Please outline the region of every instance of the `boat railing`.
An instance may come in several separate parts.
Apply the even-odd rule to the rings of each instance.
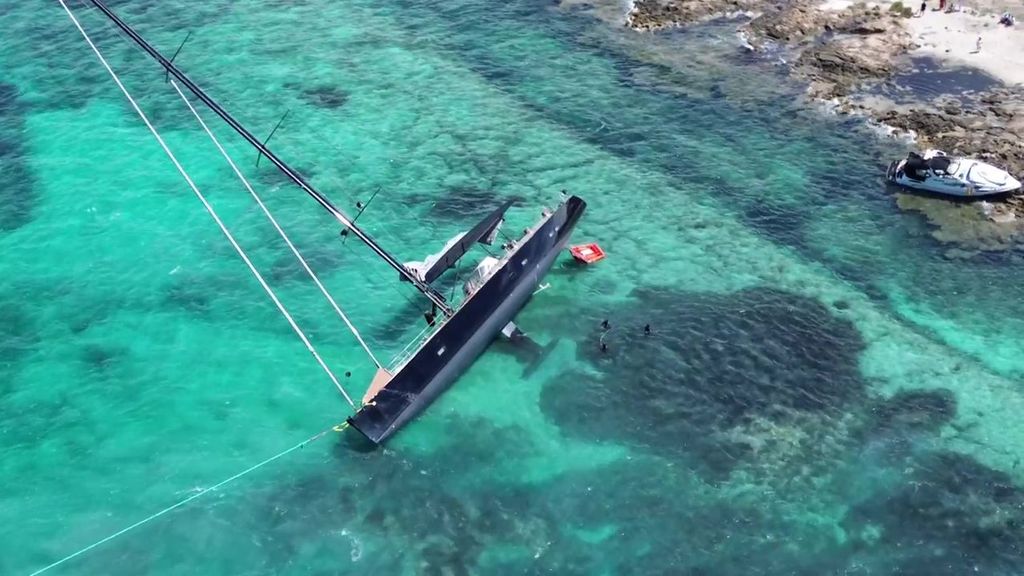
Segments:
[[[542,214],[542,221],[524,230],[524,235],[499,259],[499,263],[490,270],[481,280],[480,285],[484,285],[499,269],[503,267],[520,246],[542,227],[545,222],[552,216],[553,212],[544,207]],[[398,353],[394,357],[389,365],[394,372],[421,348],[422,344],[433,334],[434,326],[428,325]],[[466,300],[473,297],[474,293],[467,296]]]
[[[394,372],[411,357],[433,333],[436,327],[429,324],[400,351],[395,355],[389,365]]]

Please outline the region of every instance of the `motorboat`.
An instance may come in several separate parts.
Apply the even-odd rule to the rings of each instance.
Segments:
[[[889,166],[886,174],[887,180],[910,189],[963,199],[989,198],[1006,195],[1021,190],[1021,183],[1007,172],[994,166],[977,160],[949,156],[939,150],[928,150],[921,154],[911,151],[906,159],[892,162]]]

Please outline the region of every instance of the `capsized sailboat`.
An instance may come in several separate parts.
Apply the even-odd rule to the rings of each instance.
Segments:
[[[373,443],[383,442],[420,413],[461,375],[499,334],[511,335],[517,332],[512,320],[526,303],[565,245],[587,206],[583,200],[574,196],[566,198],[553,210],[543,209],[539,222],[525,230],[521,237],[506,241],[499,256],[489,256],[480,263],[464,286],[462,301],[455,305],[443,296],[432,284],[466,254],[473,245],[493,243],[511,202],[505,202],[467,232],[449,241],[440,253],[421,262],[403,264],[271,150],[134,30],[100,0],[89,1],[180,83],[341,224],[346,232],[355,236],[398,273],[401,280],[411,283],[431,304],[426,318],[430,327],[424,339],[411,343],[390,367],[380,366],[363,400],[363,405],[347,421]]]
[[[484,259],[466,283],[466,298],[452,315],[443,319],[438,329],[404,358],[399,358],[395,371],[379,370],[360,410],[348,422],[373,442],[382,442],[418,414],[452,384],[501,332],[511,333],[515,328],[511,320],[525,304],[566,244],[586,205],[582,199],[572,195],[551,212],[546,211],[538,223],[525,231],[520,239],[506,243],[504,255],[499,259]]]

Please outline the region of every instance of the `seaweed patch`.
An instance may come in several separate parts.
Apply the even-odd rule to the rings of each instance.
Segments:
[[[32,318],[18,306],[10,302],[0,302],[0,365],[8,365],[19,360],[33,349],[39,340]]]
[[[902,390],[873,408],[873,425],[869,428],[876,433],[889,433],[925,431],[934,432],[953,420],[956,415],[957,404],[955,396],[950,390],[939,389],[935,390]]]
[[[453,444],[428,456],[384,451],[362,454],[347,451],[340,456],[348,467],[342,474],[326,470],[272,484],[247,494],[238,506],[249,513],[228,510],[233,517],[247,519],[237,544],[251,548],[265,566],[321,565],[327,574],[343,570],[351,561],[384,573],[400,572],[403,566],[416,566],[420,574],[536,573],[583,575],[606,571],[618,574],[816,574],[831,573],[837,562],[830,549],[824,554],[807,554],[807,550],[781,546],[779,541],[799,530],[797,523],[758,503],[711,497],[694,489],[696,483],[689,471],[640,457],[627,467],[613,466],[570,472],[544,482],[517,482],[514,476],[495,481],[502,461],[526,459],[534,447],[522,446],[520,432],[513,428],[495,428],[482,421],[454,421]],[[370,549],[386,541],[401,553],[363,556],[363,545]],[[804,543],[817,549],[829,540],[828,533],[799,535]],[[187,523],[178,523],[174,537],[187,538]],[[678,488],[669,498],[665,493],[665,485]],[[131,542],[141,552],[145,544]]]
[[[82,359],[93,369],[99,371],[105,371],[111,369],[127,355],[128,351],[121,347],[93,344],[88,344],[83,347],[81,351]]]
[[[348,92],[340,88],[331,86],[317,86],[303,89],[302,92],[304,99],[318,107],[329,109],[338,109],[345,105],[349,100],[349,96]]]
[[[698,454],[714,471],[727,471],[735,461],[761,449],[756,430],[771,435],[808,436],[807,430],[787,429],[792,424],[809,422],[808,414],[821,421],[837,423],[851,406],[865,401],[865,386],[856,364],[864,343],[852,324],[836,317],[818,301],[775,290],[753,289],[727,295],[696,295],[681,293],[645,291],[636,294],[636,302],[611,315],[611,330],[596,330],[582,343],[580,354],[602,372],[597,376],[579,374],[557,378],[544,388],[542,407],[551,419],[569,432],[589,438],[609,437],[668,453]],[[653,325],[652,333],[644,336],[641,326]],[[582,320],[598,327],[599,319],[593,317]]]
[[[746,208],[743,213],[742,221],[755,230],[778,242],[798,248],[804,244],[805,229],[808,218],[807,212],[786,206],[773,206],[765,202],[760,202]]]
[[[514,201],[513,206],[523,204],[524,198],[520,196],[497,196],[492,192],[484,189],[472,187],[454,187],[447,190],[442,195],[428,194],[413,194],[408,203],[409,205],[424,204],[430,205],[430,215],[435,218],[457,221],[480,218],[497,208],[501,201],[510,199]]]
[[[0,395],[7,394],[13,387],[13,376],[19,368],[19,363],[39,345],[40,341],[33,318],[20,307],[13,302],[0,300]]]
[[[0,232],[14,230],[30,222],[35,199],[34,178],[26,163],[26,150],[22,141],[24,132],[24,106],[18,101],[19,95],[18,90],[14,85],[0,83]]]

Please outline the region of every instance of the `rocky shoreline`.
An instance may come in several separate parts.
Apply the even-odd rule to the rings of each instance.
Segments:
[[[942,97],[901,105],[874,90],[896,76],[909,62],[923,35],[914,35],[910,10],[897,3],[852,3],[842,0],[825,3],[802,0],[767,2],[756,0],[636,0],[626,19],[625,25],[639,31],[652,31],[670,27],[685,26],[740,12],[753,16],[736,30],[750,50],[761,52],[780,46],[796,56],[789,62],[790,75],[807,83],[808,99],[832,103],[837,113],[861,115],[891,129],[893,134],[913,136],[921,149],[938,148],[954,155],[964,155],[992,163],[1024,180],[1024,86],[1011,87],[1001,86],[972,94]],[[1024,197],[1018,196],[1000,202],[977,205],[959,205],[936,199],[907,198],[899,194],[898,207],[920,212],[935,226],[935,239],[951,244],[950,257],[970,257],[981,251],[1024,249]]]
[[[696,23],[706,20],[731,14],[746,12],[763,3],[757,0],[692,0],[688,1],[670,0],[634,0],[632,8],[626,18],[626,25],[638,31],[650,31]]]

